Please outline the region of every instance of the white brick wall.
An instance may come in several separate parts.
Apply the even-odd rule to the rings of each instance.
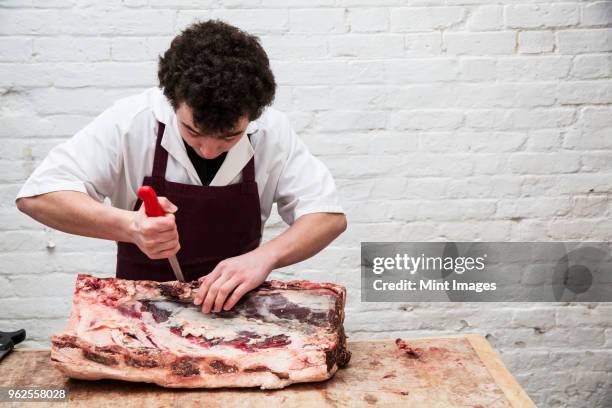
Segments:
[[[0,327],[28,329],[27,346],[47,345],[50,334],[61,329],[66,321],[75,273],[83,271],[110,276],[114,268],[114,244],[50,231],[19,213],[12,202],[18,188],[53,145],[72,135],[113,101],[155,84],[156,58],[180,29],[197,19],[220,18],[260,35],[271,57],[280,87],[275,106],[289,113],[297,132],[334,173],[351,223],[347,232],[321,254],[299,265],[274,272],[274,277],[330,280],[347,284],[350,296],[346,325],[351,338],[384,338],[476,332],[487,336],[527,391],[541,407],[611,407],[612,328],[609,304],[362,304],[359,300],[359,242],[378,240],[612,240],[612,210],[609,199],[612,175],[612,1],[496,0],[172,0],[54,0],[50,1],[2,0],[0,4],[0,284]],[[285,228],[276,216],[265,233],[268,238]]]

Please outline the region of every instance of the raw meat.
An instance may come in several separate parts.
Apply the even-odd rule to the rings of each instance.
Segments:
[[[193,304],[193,296],[200,283],[137,281],[96,277],[80,274],[77,279],[71,315],[66,331],[52,337],[51,359],[56,367],[70,377],[81,379],[116,379],[154,383],[166,387],[260,387],[264,389],[281,388],[293,383],[326,380],[348,363],[350,357],[343,328],[346,291],[344,287],[330,283],[316,283],[305,281],[269,281],[244,296],[232,310],[206,314]]]

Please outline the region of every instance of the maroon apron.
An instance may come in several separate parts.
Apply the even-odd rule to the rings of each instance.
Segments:
[[[219,262],[227,258],[243,254],[258,247],[261,239],[261,220],[259,194],[255,178],[254,157],[250,160],[242,170],[242,182],[225,186],[204,186],[185,184],[167,181],[165,177],[168,157],[168,153],[161,145],[165,125],[159,121],[152,174],[152,176],[144,178],[142,185],[148,185],[154,188],[158,195],[166,197],[179,208],[175,215],[181,249],[176,254],[186,281],[192,281],[211,272]],[[176,279],[167,259],[154,260],[147,257],[134,243],[118,242],[116,276],[123,279],[165,281]],[[142,202],[138,199],[133,210],[138,210]]]

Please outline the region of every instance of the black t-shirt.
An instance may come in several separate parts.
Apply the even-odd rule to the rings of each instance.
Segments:
[[[199,156],[191,146],[190,146],[183,140],[190,160],[194,167],[203,185],[209,185],[221,166],[228,152],[223,153],[216,158],[212,159],[206,159]]]

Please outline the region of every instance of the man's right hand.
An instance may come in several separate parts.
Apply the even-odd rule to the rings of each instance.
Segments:
[[[159,202],[166,215],[158,217],[148,217],[144,210],[144,205],[141,205],[140,209],[134,213],[131,225],[131,232],[132,242],[138,246],[150,259],[163,259],[175,255],[180,249],[179,237],[175,221],[174,213],[177,211],[177,207],[164,197],[158,197]]]

